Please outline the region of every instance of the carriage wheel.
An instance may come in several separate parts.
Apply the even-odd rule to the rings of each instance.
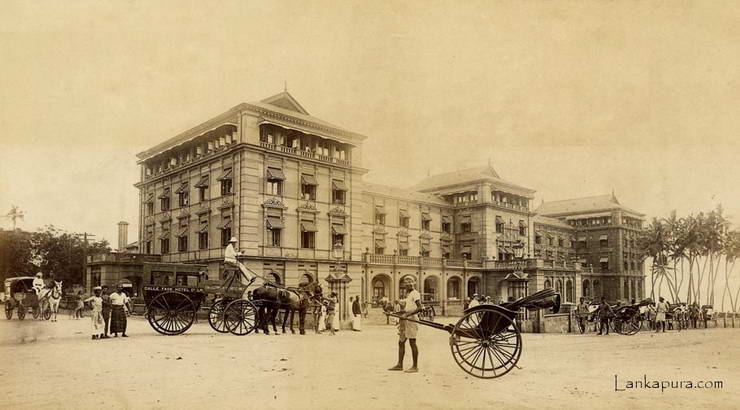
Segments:
[[[479,378],[489,379],[503,376],[516,366],[521,354],[522,341],[520,331],[515,322],[495,307],[488,307],[466,314],[455,326],[450,337],[450,344],[453,357],[455,361],[466,373]]]
[[[220,333],[229,333],[224,316],[224,312],[228,301],[223,299],[219,299],[212,305],[210,311],[209,309],[208,321],[211,327],[216,331]]]
[[[177,335],[182,333],[189,329],[194,322],[196,313],[196,308],[193,302],[185,295],[179,292],[165,292],[156,296],[147,306],[148,314],[148,321],[154,330],[165,335]]]
[[[256,316],[257,310],[254,304],[248,300],[239,299],[228,304],[223,314],[225,324],[229,332],[235,335],[243,336],[252,332],[256,326]]]
[[[44,320],[50,320],[51,318],[52,312],[50,307],[46,307],[48,308],[44,309],[43,314],[42,316]]]
[[[5,304],[5,311],[6,319],[10,320],[11,318],[12,320],[13,311],[13,307],[9,300]]]
[[[41,313],[40,307],[39,305],[35,305],[32,310],[32,314],[34,319],[38,319]]]
[[[19,320],[24,320],[25,317],[27,312],[27,307],[20,302],[19,303],[17,307],[18,317]]]

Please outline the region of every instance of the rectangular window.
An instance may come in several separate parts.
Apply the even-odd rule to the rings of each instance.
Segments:
[[[519,226],[519,235],[522,236],[526,236],[527,234],[527,227],[524,221],[520,221]]]
[[[563,247],[564,245],[564,239],[562,237],[558,237],[558,245],[559,247]]]
[[[160,201],[160,207],[161,211],[169,211],[170,209],[170,188],[165,188],[163,194],[159,197]]]
[[[316,178],[312,175],[306,174],[301,174],[301,197],[305,200],[316,200],[316,190],[317,182]]]
[[[601,235],[600,238],[600,246],[603,247],[608,247],[608,236],[606,235]]]
[[[198,236],[199,244],[199,249],[203,250],[208,248],[208,233],[207,231],[205,232],[199,232]]]
[[[226,247],[229,243],[229,241],[232,235],[231,228],[230,226],[221,229],[221,245],[222,247]]]
[[[540,234],[536,234],[535,237],[535,244],[542,244],[542,238]]]
[[[625,271],[629,270],[629,266],[628,261],[624,261],[623,263],[623,267]]]
[[[332,202],[336,204],[345,204],[346,193],[347,189],[343,181],[339,180],[332,180]]]
[[[152,202],[148,202],[146,205],[146,209],[147,215],[151,215],[154,214],[154,203]]]
[[[181,252],[186,252],[188,249],[188,237],[189,236],[186,235],[178,237],[178,251]]]
[[[409,224],[410,218],[408,217],[400,217],[399,222],[400,227],[409,228]]]
[[[605,258],[601,258],[599,263],[600,265],[600,269],[603,271],[608,271],[609,269],[609,265],[608,258],[604,257]]]
[[[460,228],[461,226],[461,232],[464,233],[468,233],[472,231],[471,223],[469,222],[462,222]]]
[[[151,245],[151,241],[146,241],[145,243],[144,250],[145,254],[151,254],[152,252]]]
[[[161,241],[160,246],[161,244],[161,254],[165,254],[169,253],[169,238],[162,238]]]
[[[186,192],[182,192],[178,194],[178,203],[180,207],[183,207],[188,205],[189,201],[189,194],[186,190]]]
[[[232,168],[226,168],[223,174],[218,179],[221,184],[221,195],[228,195],[232,193]]]
[[[422,230],[430,230],[430,220],[422,220]]]
[[[267,186],[266,193],[271,195],[282,196],[282,187],[285,177],[281,169],[277,168],[269,168],[268,166],[266,178],[267,182]]]
[[[199,202],[203,202],[208,199],[207,196],[207,191],[208,187],[206,186],[204,187],[199,187]]]
[[[267,240],[268,245],[274,247],[280,247],[281,245],[281,230],[279,229],[268,229],[267,231],[268,235]]]
[[[267,185],[266,193],[270,195],[281,196],[282,194],[282,181],[269,181],[268,180]]]
[[[442,232],[447,233],[451,233],[451,224],[448,222],[443,222],[442,225]]]
[[[315,245],[314,243],[315,239],[315,232],[309,232],[305,231],[301,233],[301,248],[308,249],[313,249]]]
[[[382,214],[376,213],[375,219],[375,223],[378,225],[385,225],[385,214]]]

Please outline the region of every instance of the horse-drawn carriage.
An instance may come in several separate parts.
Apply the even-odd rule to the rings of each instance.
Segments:
[[[560,309],[560,295],[552,289],[546,289],[517,300],[496,305],[483,304],[464,310],[464,316],[454,324],[444,324],[423,319],[416,320],[404,317],[398,312],[385,312],[390,316],[414,322],[450,333],[449,342],[453,358],[460,368],[470,375],[480,378],[489,379],[503,376],[516,366],[522,351],[522,343],[521,332],[516,322],[516,316],[520,309],[551,309],[556,314]]]
[[[29,309],[32,309],[34,318],[38,318],[40,311],[37,294],[33,287],[33,283],[34,277],[15,277],[6,279],[4,283],[6,296],[5,305],[5,313],[8,320],[12,319],[14,310],[17,311],[17,316],[19,320],[23,320]]]
[[[226,282],[205,280],[204,275],[197,272],[179,272],[174,274],[174,281],[170,278],[172,274],[159,276],[154,272],[150,272],[149,284],[142,287],[146,306],[146,316],[151,328],[164,335],[179,335],[188,330],[196,320],[196,314],[209,294],[215,294],[215,299],[209,310],[208,321],[211,327],[219,333],[229,333],[243,335],[250,333],[255,326],[256,307],[250,300],[240,299],[245,288],[234,283],[236,275],[232,275]]]

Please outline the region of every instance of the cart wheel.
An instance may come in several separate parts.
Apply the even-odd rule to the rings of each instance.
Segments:
[[[147,307],[148,313],[148,321],[154,330],[164,335],[177,335],[183,333],[191,327],[195,320],[196,308],[192,301],[185,295],[179,292],[165,292],[158,295],[151,301]]]
[[[8,302],[5,303],[5,311],[6,319],[10,320],[11,318],[12,320],[13,311],[13,307],[9,300]]]
[[[25,317],[27,312],[27,307],[21,303],[19,303],[17,307],[18,319],[20,320],[24,320]]]
[[[453,357],[455,361],[466,373],[479,378],[489,379],[503,376],[516,366],[521,354],[522,341],[520,331],[513,319],[513,314],[494,306],[487,307],[470,312],[457,322],[450,336],[450,344]]]
[[[50,307],[48,307],[43,311],[43,315],[42,315],[44,320],[50,320],[51,318],[52,313]]]
[[[34,319],[38,319],[41,313],[40,308],[37,304],[36,306],[34,306],[32,310],[32,314]]]
[[[243,336],[252,332],[256,326],[256,307],[251,301],[247,300],[239,299],[228,304],[223,314],[224,319],[228,331],[235,335]]]
[[[224,317],[224,313],[228,300],[219,299],[212,305],[210,311],[209,309],[208,321],[211,327],[216,331],[220,333],[229,333]]]
[[[637,333],[641,330],[642,325],[642,321],[639,316],[634,316],[627,321],[623,323],[623,330],[626,331],[622,334],[629,335],[633,335]]]

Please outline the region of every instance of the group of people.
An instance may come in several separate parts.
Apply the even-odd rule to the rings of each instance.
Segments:
[[[585,298],[581,298],[576,308],[576,317],[582,334],[586,332],[590,320],[598,321],[597,329],[599,335],[609,335],[610,323],[616,315],[616,310],[620,308],[622,302],[617,302],[617,305],[613,307],[607,302],[606,297],[602,297],[595,310],[591,307],[596,304],[585,300]],[[644,315],[640,317],[646,320],[649,326],[657,332],[665,332],[667,323],[667,315],[671,312],[671,308],[669,304],[663,297],[659,297],[659,302],[646,305]],[[688,317],[689,315],[689,308],[682,304],[679,309]],[[699,313],[699,308],[697,304],[693,304],[691,309]],[[695,328],[697,324],[696,315],[691,320]],[[634,298],[630,305],[636,305]]]
[[[495,303],[492,297],[484,295],[474,294],[471,298],[465,301],[464,308],[465,310],[470,308],[484,304],[494,305]],[[504,303],[503,298],[497,303],[500,304]]]
[[[125,292],[122,286],[119,285],[115,292],[109,293],[108,286],[97,286],[93,288],[93,295],[83,301],[92,307],[91,321],[92,333],[92,340],[100,340],[110,338],[109,334],[116,338],[120,332],[122,337],[129,337],[126,335],[127,325],[127,317],[131,309],[131,301],[129,296]]]

